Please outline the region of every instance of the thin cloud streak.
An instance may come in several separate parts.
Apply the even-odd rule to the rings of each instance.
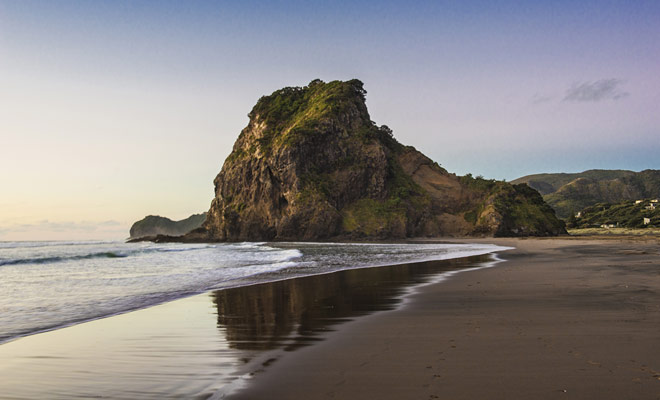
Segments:
[[[551,102],[553,100],[553,96],[546,95],[538,93],[536,93],[532,98],[531,102],[535,105]]]
[[[597,102],[605,100],[618,100],[629,96],[629,93],[624,91],[620,88],[623,83],[621,80],[614,78],[604,79],[592,82],[587,82],[575,83],[567,90],[563,101],[580,102]]]

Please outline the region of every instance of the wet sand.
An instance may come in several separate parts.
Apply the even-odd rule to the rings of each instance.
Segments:
[[[287,355],[322,342],[328,333],[336,330],[346,323],[376,312],[392,310],[401,304],[402,298],[413,286],[486,262],[491,256],[478,256],[468,258],[352,270],[217,291],[170,302],[144,309],[23,338],[0,345],[0,399],[65,399],[82,398],[141,399],[220,398],[249,383],[254,373],[266,369]]]
[[[399,309],[369,315],[339,326],[316,344],[280,356],[254,371],[247,388],[228,398],[233,399],[624,399],[660,399],[660,244],[656,238],[566,239],[483,239],[487,243],[515,246],[515,250],[500,253],[500,257],[507,260],[496,267],[457,274],[444,282],[419,288]]]
[[[568,238],[560,239],[467,239],[517,248],[499,253],[504,260],[493,268],[470,269],[488,265],[489,256],[394,266],[359,269],[212,292],[133,312],[27,337],[0,346],[0,399],[73,398],[153,399],[174,398],[287,399],[559,399],[660,399],[660,241],[648,238],[613,238],[594,240]]]

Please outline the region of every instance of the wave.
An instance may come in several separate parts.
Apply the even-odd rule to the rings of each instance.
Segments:
[[[281,257],[280,262],[286,262],[295,260],[300,258],[303,257],[303,253],[299,250],[295,249],[291,249],[289,250],[283,250],[281,254],[282,258]]]
[[[9,259],[0,259],[0,266],[28,264],[47,264],[72,261],[108,258],[125,258],[130,256],[148,253],[153,253],[182,252],[206,249],[214,246],[202,246],[200,247],[152,247],[133,249],[128,249],[119,251],[115,250],[109,250],[93,252],[85,254],[74,254],[58,255],[39,257],[33,257]]]
[[[140,250],[143,252],[153,251],[154,252],[179,252],[197,250],[212,248],[213,248],[217,247],[213,245],[205,245],[207,246],[187,247],[183,247],[161,248],[148,248]]]
[[[26,264],[46,264],[66,261],[75,260],[81,260],[99,258],[121,258],[129,256],[126,254],[115,252],[97,252],[99,253],[94,253],[82,255],[64,256],[45,257],[33,258],[20,259],[0,260],[0,266]]]
[[[33,248],[52,247],[80,246],[101,245],[114,244],[118,242],[114,241],[103,241],[86,240],[82,241],[0,241],[0,249],[13,249],[28,248],[35,249]]]
[[[17,254],[17,252],[0,259],[0,266],[10,266],[2,271],[2,278],[14,282],[13,293],[39,293],[20,300],[0,293],[0,308],[9,303],[12,308],[0,314],[0,343],[18,337],[146,307],[207,291],[261,283],[291,278],[329,273],[339,270],[373,267],[470,256],[507,249],[495,245],[410,244],[263,243],[193,244],[123,244],[115,242],[95,248],[75,246],[70,249]],[[45,269],[49,267],[10,267],[21,264],[45,264],[58,263],[52,272],[54,277],[84,276],[80,279],[41,279],[41,273],[25,274],[24,269]],[[125,259],[114,261],[83,262],[78,260],[107,259]],[[63,290],[72,293],[67,300],[58,295]],[[48,298],[52,311],[44,307],[43,298]],[[45,281],[49,285],[41,289]]]

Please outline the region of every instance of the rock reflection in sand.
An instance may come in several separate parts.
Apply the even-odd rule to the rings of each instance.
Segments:
[[[385,267],[349,270],[329,274],[224,290],[183,299],[136,311],[20,339],[0,346],[0,395],[18,399],[50,398],[59,399],[104,397],[123,399],[205,398],[221,396],[240,386],[244,375],[260,369],[281,356],[281,351],[289,351],[322,339],[321,332],[326,332],[340,323],[374,311],[393,309],[401,300],[401,295],[413,284],[423,282],[444,272],[469,267],[488,259],[488,255],[470,258]]]
[[[468,267],[489,260],[489,256],[477,256],[468,258],[384,267],[349,270],[327,275],[314,276],[212,292],[213,300],[217,307],[218,326],[224,334],[230,347],[243,350],[268,350],[278,348],[291,350],[321,339],[320,333],[331,330],[334,325],[374,311],[391,310],[400,302],[401,295],[412,285],[423,282],[444,272]]]

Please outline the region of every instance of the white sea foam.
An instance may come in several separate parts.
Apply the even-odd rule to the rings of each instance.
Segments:
[[[169,244],[105,242],[1,242],[0,250],[0,342],[28,334],[137,309],[209,290],[331,272],[340,270],[446,259],[491,253],[506,248],[485,244],[395,244],[283,243]]]

